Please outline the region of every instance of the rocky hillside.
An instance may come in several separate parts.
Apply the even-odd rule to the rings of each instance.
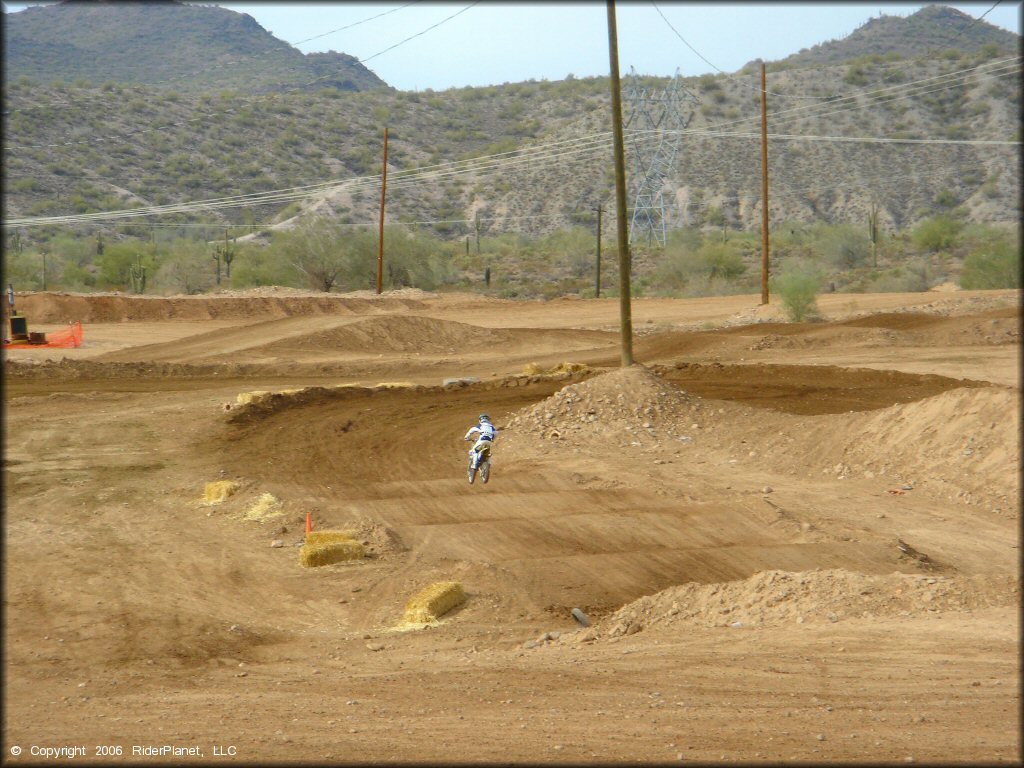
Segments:
[[[918,57],[925,51],[973,51],[993,45],[1006,52],[1019,51],[1020,41],[1019,36],[976,19],[954,8],[940,5],[927,5],[918,12],[906,18],[881,13],[843,39],[830,41],[805,49],[778,62],[778,67],[827,65],[881,53],[908,58]]]
[[[140,84],[192,91],[238,88],[259,92],[301,86],[314,80],[317,88],[332,86],[349,92],[388,86],[353,57],[332,52],[306,55],[272,35],[248,15],[213,6],[199,6],[168,0],[141,3],[82,0],[28,8],[20,13],[4,13],[5,80],[12,81],[24,76],[38,82],[89,80],[98,83]]]
[[[609,211],[613,182],[607,78],[570,79],[420,93],[368,88],[351,73],[358,64],[343,54],[304,55],[270,36],[249,17],[221,9],[168,3],[116,6],[141,41],[167,38],[169,30],[192,29],[158,67],[136,49],[113,51],[103,3],[67,3],[8,15],[5,105],[4,155],[6,219],[51,217],[246,195],[246,200],[159,217],[160,224],[251,224],[265,230],[310,208],[368,227],[377,220],[383,127],[389,127],[388,217],[457,238],[474,233],[535,235],[575,225],[592,226],[600,203]],[[1017,36],[973,20],[948,34],[957,12],[931,6],[911,17],[873,19],[851,35],[768,65],[770,211],[773,222],[849,222],[861,227],[874,204],[886,229],[906,228],[926,217],[958,209],[971,221],[1015,223],[1019,218],[1020,64]],[[684,225],[756,230],[760,227],[760,66],[749,65],[736,73],[685,78],[682,85],[697,99],[664,188],[669,227]],[[147,237],[150,218],[92,223],[87,230]],[[328,182],[340,183],[313,197],[304,193],[264,196],[270,191]],[[652,144],[630,141],[627,162],[635,185],[634,164]],[[644,77],[640,85],[663,90],[670,80]],[[309,88],[287,87],[286,71],[306,84],[319,77]],[[224,66],[194,67],[202,56]]]

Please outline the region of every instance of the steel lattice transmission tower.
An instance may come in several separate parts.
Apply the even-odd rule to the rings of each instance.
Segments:
[[[624,125],[628,132],[634,170],[632,186],[635,192],[629,235],[630,244],[645,235],[649,244],[652,240],[663,246],[666,242],[666,221],[663,191],[666,179],[673,169],[682,134],[692,118],[697,99],[683,87],[679,70],[666,88],[662,91],[648,89],[643,84],[632,66],[625,90],[630,107],[629,115]]]

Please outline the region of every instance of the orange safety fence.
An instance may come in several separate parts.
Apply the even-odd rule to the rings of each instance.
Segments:
[[[44,334],[44,341],[37,343],[30,340],[26,341],[21,340],[9,341],[5,340],[4,349],[55,348],[76,348],[81,346],[83,337],[82,327],[80,321],[74,321],[65,329]]]

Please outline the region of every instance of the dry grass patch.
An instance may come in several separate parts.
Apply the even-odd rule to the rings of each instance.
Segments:
[[[240,486],[237,482],[226,480],[207,483],[204,489],[204,500],[208,505],[218,504],[223,502],[232,495],[239,490]]]
[[[545,368],[536,363],[530,363],[525,366],[522,373],[529,376],[546,375],[553,375],[565,373],[575,373],[587,370],[587,366],[580,363],[563,362],[555,366],[549,368]]]
[[[263,493],[252,507],[243,515],[244,519],[261,522],[270,519],[278,517],[284,514],[283,505],[281,501],[269,493]]]

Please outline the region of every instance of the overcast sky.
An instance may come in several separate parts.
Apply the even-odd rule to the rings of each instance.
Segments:
[[[265,29],[304,52],[334,50],[355,56],[387,83],[401,90],[432,90],[535,80],[608,75],[609,67],[606,3],[593,3],[413,2],[243,3],[211,3],[251,16]],[[880,13],[907,17],[922,8],[923,4],[870,3],[690,3],[621,1],[616,4],[620,69],[625,76],[633,66],[640,74],[671,76],[678,68],[684,77],[717,71],[734,72],[753,59],[777,60],[816,44],[844,37]],[[1020,34],[1022,2],[990,1],[950,4],[973,17]],[[3,2],[5,12],[22,11],[28,4]]]

